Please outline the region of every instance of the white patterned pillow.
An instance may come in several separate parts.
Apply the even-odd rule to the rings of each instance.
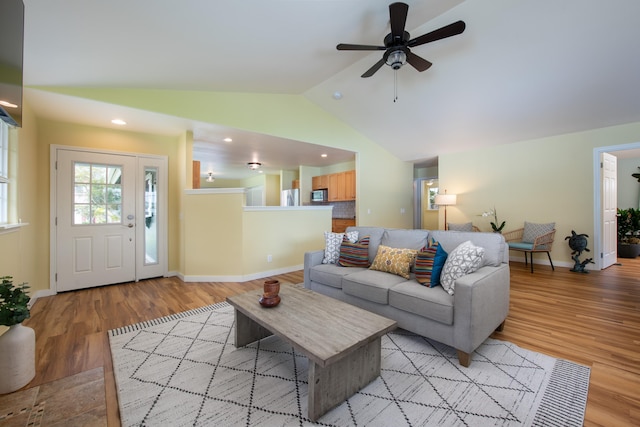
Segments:
[[[441,285],[450,295],[454,295],[455,280],[463,276],[474,272],[480,268],[485,250],[481,247],[476,246],[470,241],[465,241],[453,250],[448,256],[443,268],[441,275]]]
[[[345,233],[340,233],[324,232],[325,240],[325,246],[324,257],[322,261],[323,264],[336,264],[339,258],[340,252],[340,247],[342,243],[344,234],[346,234],[348,240],[352,243],[358,242],[358,231],[350,231]]]
[[[552,231],[555,226],[555,222],[542,224],[530,223],[525,221],[523,233],[522,242],[527,243],[533,243],[536,238]]]

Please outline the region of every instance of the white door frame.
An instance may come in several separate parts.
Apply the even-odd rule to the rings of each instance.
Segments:
[[[50,290],[57,292],[56,275],[57,271],[57,243],[56,220],[57,210],[56,205],[57,179],[56,162],[58,150],[65,150],[104,154],[118,155],[136,157],[138,161],[138,169],[145,164],[145,159],[151,160],[154,165],[161,165],[164,169],[164,173],[160,175],[159,187],[161,195],[158,200],[158,210],[160,218],[158,225],[159,231],[158,241],[160,266],[156,271],[161,271],[161,275],[166,277],[168,272],[168,240],[167,236],[168,220],[168,160],[167,156],[109,150],[95,149],[74,146],[50,145],[50,221],[49,225],[50,231]],[[136,258],[141,248],[144,250],[144,245],[136,244]],[[140,277],[140,272],[136,263],[136,282]],[[136,239],[140,238],[137,232]],[[135,171],[137,177],[139,171]],[[139,193],[137,188],[135,193]]]
[[[600,166],[600,154],[606,152],[614,154],[617,151],[621,151],[635,149],[640,149],[640,141],[635,143],[623,144],[611,146],[597,147],[593,149],[593,179],[594,203],[593,207],[594,217],[594,252],[595,270],[602,270],[602,260],[601,256],[603,248],[602,213],[602,207],[601,180],[602,178]]]

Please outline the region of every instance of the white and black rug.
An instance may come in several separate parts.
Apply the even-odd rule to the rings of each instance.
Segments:
[[[226,302],[115,330],[109,332],[122,426],[171,426],[255,426],[314,425],[307,417],[307,359],[275,336],[236,350],[233,344],[233,308]],[[344,403],[320,417],[316,425],[335,426],[516,426],[522,425],[582,426],[591,370],[587,367],[526,350],[507,342],[489,339],[474,352],[470,368],[460,367],[454,349],[402,330],[397,330],[382,337],[382,375]]]

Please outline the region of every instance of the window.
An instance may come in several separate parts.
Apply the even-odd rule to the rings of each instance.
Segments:
[[[113,224],[122,222],[122,187],[121,183],[122,171],[122,166],[81,163],[74,163],[74,225],[101,224]]]
[[[9,193],[8,189],[9,181],[8,161],[9,155],[9,126],[4,121],[0,120],[0,224],[6,224],[8,221],[7,211],[8,212],[8,202]]]

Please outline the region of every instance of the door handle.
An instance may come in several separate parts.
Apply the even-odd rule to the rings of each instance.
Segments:
[[[134,224],[132,223],[130,223],[126,226],[129,228],[133,228],[134,226]]]

